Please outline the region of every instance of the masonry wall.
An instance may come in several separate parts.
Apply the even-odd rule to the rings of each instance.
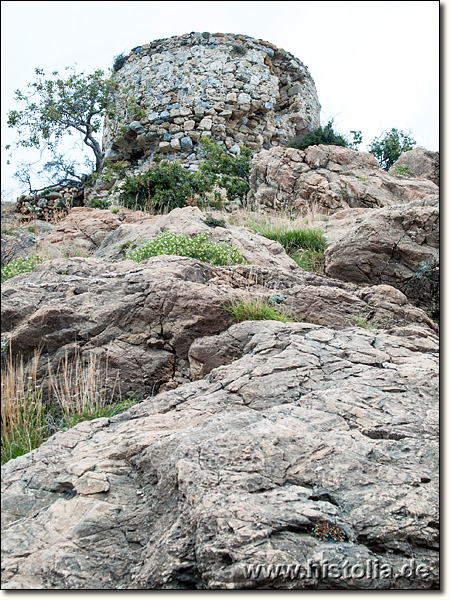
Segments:
[[[198,162],[200,155],[200,140],[203,135],[224,144],[231,153],[239,153],[239,145],[245,144],[254,150],[285,144],[293,136],[319,125],[320,107],[314,82],[305,65],[291,54],[267,42],[242,35],[197,33],[155,41],[136,48],[116,66],[115,76],[121,92],[117,94],[114,118],[106,121],[104,132],[103,145],[107,159],[130,161],[134,167],[150,163],[156,153],[191,164]]]

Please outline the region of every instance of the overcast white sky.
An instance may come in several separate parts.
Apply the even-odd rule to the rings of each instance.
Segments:
[[[79,70],[109,69],[116,55],[153,40],[196,31],[239,33],[269,41],[292,53],[306,65],[315,81],[322,108],[322,123],[334,118],[335,128],[342,133],[361,129],[365,145],[383,132],[394,127],[411,132],[418,144],[430,150],[439,150],[439,12],[441,3],[436,0],[422,1],[321,1],[179,2],[127,1],[34,2],[3,1],[1,19],[2,37],[2,191],[19,191],[20,186],[11,178],[16,165],[5,166],[7,155],[3,147],[14,140],[14,132],[6,127],[6,114],[15,106],[14,89],[25,90],[28,83],[34,80],[34,67],[40,67],[47,73],[76,64]]]

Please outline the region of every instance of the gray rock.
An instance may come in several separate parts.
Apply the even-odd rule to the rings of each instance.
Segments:
[[[186,153],[190,153],[192,151],[193,145],[192,139],[188,136],[185,136],[180,139],[181,150]]]
[[[330,243],[325,253],[326,274],[332,277],[361,284],[387,284],[393,286],[403,292],[409,300],[435,316],[439,316],[439,196],[429,196],[414,202],[377,209],[356,210],[352,209],[342,211],[331,217],[327,224],[327,232]]]
[[[86,422],[54,436],[32,453],[11,461],[2,468],[3,538],[3,589],[197,589],[201,590],[248,589],[439,589],[438,559],[438,415],[437,341],[416,327],[395,334],[352,327],[339,331],[304,323],[248,322],[233,326],[215,345],[235,348],[232,364],[215,367],[206,378],[151,398],[118,416]],[[366,571],[387,564],[393,573],[381,576]],[[298,569],[297,575],[285,572],[288,565]],[[215,339],[207,338],[206,351]],[[406,569],[414,565],[412,579]],[[266,571],[280,564],[279,571]]]

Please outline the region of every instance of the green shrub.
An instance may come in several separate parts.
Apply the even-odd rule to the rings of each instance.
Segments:
[[[410,169],[407,165],[397,165],[394,170],[393,173],[394,176],[399,176],[397,175],[410,177],[414,176]]]
[[[127,176],[124,180],[119,199],[121,204],[126,208],[147,210],[151,210],[160,213],[173,210],[172,209],[196,203],[203,195],[212,190],[212,184],[198,172],[190,172],[179,163],[175,162],[161,161],[153,168],[137,175]]]
[[[403,153],[412,149],[416,144],[415,140],[408,133],[392,128],[389,132],[385,132],[377,138],[374,138],[371,143],[369,149],[369,153],[372,153],[377,159],[380,165],[387,172]]]
[[[233,200],[237,199],[244,203],[249,187],[249,178],[252,153],[251,149],[244,145],[240,147],[240,153],[236,156],[232,155],[227,152],[224,147],[211,141],[207,137],[202,137],[202,147],[205,157],[204,161],[199,165],[199,172],[209,181],[211,186],[216,185],[226,190],[228,200]]]
[[[121,204],[127,208],[149,210],[158,213],[166,212],[189,205],[207,206],[213,202],[207,197],[218,187],[226,190],[228,200],[240,199],[244,200],[249,188],[249,178],[250,164],[252,152],[243,145],[238,156],[229,155],[222,146],[203,137],[202,143],[204,158],[196,172],[192,172],[183,167],[180,163],[155,159],[155,164],[151,169],[137,175],[121,176],[124,180],[119,199]]]
[[[304,150],[310,146],[322,144],[327,145],[333,145],[346,147],[350,147],[351,145],[345,137],[337,133],[333,129],[333,121],[329,121],[324,127],[320,126],[314,130],[301,135],[291,140],[286,147],[295,148],[300,150]],[[351,132],[358,135],[360,132]]]
[[[105,199],[99,199],[95,198],[90,201],[89,207],[94,208],[106,210],[110,207],[111,203],[111,202]]]
[[[235,300],[224,306],[224,310],[231,314],[235,322],[240,322],[248,320],[274,320],[284,322],[292,322],[296,320],[286,312],[277,309],[267,302],[260,300]]]
[[[208,215],[204,220],[203,218],[203,222],[210,227],[214,228],[217,227],[226,227],[226,224],[224,219],[218,219],[212,216],[213,215]]]
[[[127,56],[123,53],[120,54],[114,57],[113,66],[113,71],[116,72],[120,70],[122,68],[126,61]]]
[[[220,266],[246,263],[239,249],[232,246],[225,242],[215,243],[208,240],[210,234],[204,233],[191,237],[184,235],[178,235],[168,232],[166,232],[156,238],[146,243],[139,248],[127,254],[127,258],[135,261],[140,262],[154,256],[163,255],[173,255],[191,257],[202,261],[208,263]]]
[[[43,261],[43,259],[37,255],[32,255],[25,257],[17,258],[1,268],[1,283],[3,283],[9,279],[23,273],[27,273],[33,271],[35,267]]]

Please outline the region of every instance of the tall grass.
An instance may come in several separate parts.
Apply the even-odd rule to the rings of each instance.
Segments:
[[[43,377],[38,378],[37,367],[40,357],[37,351],[32,359],[26,366],[22,357],[12,358],[10,351],[2,362],[1,373],[1,406],[2,410],[1,457],[2,464],[13,458],[20,456],[38,447],[56,431],[72,427],[80,422],[100,417],[110,417],[127,409],[135,403],[133,399],[120,400],[112,400],[117,395],[115,389],[107,391],[105,384],[107,377],[107,369],[101,368],[95,355],[91,354],[86,362],[78,353],[72,359],[66,356],[54,370],[49,364]]]
[[[42,392],[39,388],[37,381],[37,364],[39,356],[36,352],[29,368],[25,368],[22,358],[10,358],[2,364],[1,373],[1,463],[3,464],[12,458],[23,455],[42,444],[48,436],[47,431],[46,410],[42,398]]]
[[[248,225],[252,230],[269,239],[279,242],[285,249],[287,254],[301,267],[305,270],[321,274],[324,272],[324,255],[327,243],[324,230],[322,229],[301,225],[294,226],[292,223],[275,223],[268,221]]]

